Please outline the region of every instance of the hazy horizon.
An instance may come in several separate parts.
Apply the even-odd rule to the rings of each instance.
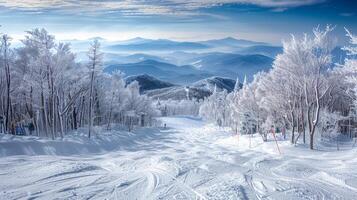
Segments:
[[[340,38],[339,44],[345,44],[347,40],[344,36],[344,27],[356,33],[357,21],[356,11],[357,5],[353,1],[321,0],[305,0],[301,1],[275,0],[254,1],[238,0],[227,0],[219,1],[215,0],[203,1],[199,0],[183,1],[179,0],[161,1],[108,1],[48,1],[32,0],[28,1],[16,0],[12,1],[0,1],[1,32],[9,34],[16,42],[24,37],[25,31],[37,28],[45,28],[59,40],[70,40],[77,39],[82,40],[94,37],[102,37],[111,41],[119,41],[139,37],[154,39],[167,39],[179,41],[198,41],[223,38],[227,37],[264,42],[280,46],[282,40],[288,39],[291,34],[301,35],[310,32],[314,26],[330,24],[336,26],[335,34]]]

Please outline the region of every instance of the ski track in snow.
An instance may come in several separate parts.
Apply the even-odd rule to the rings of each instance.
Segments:
[[[22,155],[0,157],[0,199],[153,199],[292,199],[355,199],[357,195],[357,153],[355,149],[336,152],[322,151],[310,151],[303,148],[293,147],[286,142],[281,142],[282,155],[277,155],[274,142],[262,143],[258,137],[252,139],[253,148],[249,149],[247,137],[236,138],[229,133],[216,127],[207,125],[198,119],[186,117],[162,118],[168,129],[162,129],[156,136],[137,144],[134,148],[125,148],[111,152],[99,154],[89,154],[74,156],[60,156],[46,155],[30,156]]]

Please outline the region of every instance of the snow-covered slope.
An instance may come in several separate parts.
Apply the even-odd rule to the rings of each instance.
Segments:
[[[214,76],[212,77],[206,78],[185,86],[177,86],[160,89],[151,90],[146,92],[147,95],[155,99],[160,99],[164,100],[169,99],[173,99],[178,100],[187,99],[187,92],[188,90],[188,95],[190,99],[203,99],[208,96],[211,95],[215,87],[219,91],[225,90],[229,92],[233,90],[236,81],[232,79]]]
[[[204,88],[199,88],[187,86],[173,86],[175,87],[171,87],[153,90],[148,91],[144,92],[150,97],[154,99],[158,99],[165,100],[169,99],[178,100],[183,100],[188,98],[191,99],[203,99],[208,96],[211,95],[211,91],[208,90]],[[187,90],[189,94],[187,97]]]
[[[91,152],[70,156],[59,151],[53,157],[52,153],[40,154],[36,152],[16,155],[8,151],[0,160],[0,199],[153,199],[223,199],[227,200],[248,199],[354,199],[357,194],[356,149],[351,149],[351,143],[341,144],[342,150],[337,152],[331,148],[321,148],[315,151],[311,151],[304,147],[291,145],[278,136],[278,142],[282,155],[278,153],[275,142],[270,138],[268,142],[263,143],[260,136],[254,136],[250,138],[246,136],[239,137],[235,136],[226,129],[213,126],[193,117],[172,117],[160,119],[167,125],[167,129],[142,129],[132,134],[124,132],[115,132],[117,139],[117,148],[111,152]],[[5,144],[18,143],[18,147],[26,146],[33,148],[36,144],[29,144],[30,138],[6,138],[1,137],[0,152],[4,152]],[[92,141],[81,141],[76,144],[80,150],[82,144],[90,144],[100,146],[106,146],[94,137]],[[50,140],[40,140],[42,149],[57,149]],[[103,134],[99,132],[98,137]]]
[[[157,134],[158,130],[154,128],[140,129],[137,130],[133,133],[125,131],[121,128],[117,127],[109,131],[102,127],[95,127],[96,134],[92,139],[88,139],[87,133],[87,129],[82,128],[77,131],[72,132],[64,137],[63,139],[59,138],[52,140],[34,136],[25,136],[27,137],[9,135],[5,134],[0,134],[0,157],[18,155],[45,155],[68,156],[73,155],[96,154],[119,150],[125,148],[135,148],[136,140],[144,141],[151,137],[156,137],[151,134]]]
[[[229,92],[233,91],[236,81],[232,79],[222,77],[214,76],[215,77],[210,77],[196,82],[191,85],[191,87],[206,89],[212,92],[216,86],[217,91],[220,91],[225,90]]]

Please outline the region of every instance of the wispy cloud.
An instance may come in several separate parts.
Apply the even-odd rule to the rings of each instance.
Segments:
[[[54,10],[68,12],[104,13],[117,12],[128,16],[145,15],[192,15],[197,14],[198,10],[204,8],[208,8],[228,4],[244,4],[253,5],[270,8],[281,11],[292,7],[296,7],[320,3],[326,0],[116,0],[118,1],[110,0],[103,0],[99,1],[93,0],[0,0],[0,6],[12,9],[29,11],[49,10]]]
[[[346,17],[350,17],[355,15],[355,13],[340,13],[340,15]]]

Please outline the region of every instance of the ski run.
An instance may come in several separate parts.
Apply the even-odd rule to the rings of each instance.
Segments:
[[[276,144],[272,136],[268,136],[268,142],[263,142],[260,136],[256,134],[252,136],[245,135],[241,136],[234,135],[230,130],[207,123],[198,118],[183,117],[165,117],[159,119],[168,127],[138,129],[133,133],[117,130],[99,132],[90,141],[81,130],[58,140],[43,139],[38,137],[1,135],[0,150],[0,199],[226,199],[354,199],[357,195],[356,148],[352,148],[352,142],[341,142],[340,151],[336,151],[335,144],[321,141],[316,151],[311,151],[302,144],[293,145],[277,133],[277,141],[282,154],[279,154]]]

